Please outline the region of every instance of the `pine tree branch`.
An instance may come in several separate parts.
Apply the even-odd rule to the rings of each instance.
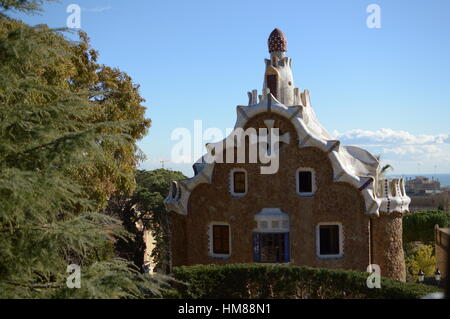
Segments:
[[[72,139],[80,137],[89,133],[93,133],[94,129],[89,129],[91,130],[87,130],[80,133],[66,135],[56,139],[48,143],[44,144],[25,150],[21,152],[17,153],[17,155],[26,155],[35,151],[44,149],[48,147],[60,144],[69,139]]]
[[[35,284],[26,284],[17,282],[7,281],[2,282],[8,285],[21,287],[33,289],[59,289],[63,288],[63,285],[61,284],[56,283],[40,284],[41,285]]]

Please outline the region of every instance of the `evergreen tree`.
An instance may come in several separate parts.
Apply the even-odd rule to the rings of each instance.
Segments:
[[[9,10],[15,10],[25,12],[32,12],[41,11],[41,4],[45,1],[43,0],[0,0],[0,10],[4,11]],[[54,0],[46,0],[49,1],[56,1]]]
[[[41,0],[0,0],[0,298],[46,298],[69,297],[98,298],[139,297],[158,294],[162,283],[158,277],[144,276],[127,261],[115,257],[111,248],[116,238],[129,238],[118,219],[99,213],[112,193],[130,193],[134,188],[134,169],[141,157],[135,143],[145,135],[150,123],[144,116],[143,100],[131,78],[118,70],[97,64],[97,52],[91,48],[86,34],[80,33],[79,42],[68,41],[64,36],[64,30],[54,30],[42,25],[33,27],[12,19],[6,15],[9,9],[32,11],[38,9]],[[66,286],[67,266],[73,263],[81,265],[81,289],[70,289]]]
[[[163,200],[168,194],[171,182],[186,178],[181,172],[163,169],[157,169],[152,171],[140,170],[136,171],[136,178],[137,186],[135,191],[131,196],[119,195],[114,196],[110,201],[106,212],[110,215],[116,217],[121,220],[126,230],[134,235],[134,239],[126,241],[119,238],[117,245],[121,256],[133,261],[138,266],[142,266],[144,260],[145,244],[143,238],[144,231],[151,231],[155,242],[155,248],[153,249],[152,256],[156,262],[156,271],[164,273],[170,273],[171,263],[170,228],[168,215],[163,204]]]

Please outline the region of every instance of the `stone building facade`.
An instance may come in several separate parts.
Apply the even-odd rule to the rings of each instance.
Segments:
[[[193,165],[195,177],[173,183],[165,204],[171,220],[172,248],[172,261],[174,266],[181,265],[237,263],[274,263],[365,271],[370,264],[380,264],[382,275],[405,281],[405,269],[402,245],[402,214],[408,211],[409,199],[402,179],[381,179],[379,175],[379,163],[373,155],[359,147],[339,145],[318,121],[311,105],[309,92],[295,88],[291,67],[292,60],[286,56],[287,40],[281,30],[275,29],[268,39],[270,58],[265,60],[266,67],[262,94],[258,95],[256,89],[248,93],[249,103],[245,106],[237,106],[237,119],[234,132],[223,141],[207,145],[208,153]],[[227,143],[236,139],[234,133],[240,130],[247,132],[252,129],[259,133],[258,149],[278,159],[277,172],[263,173],[268,164],[262,158],[253,161],[251,156],[252,136],[247,136],[242,143]],[[278,137],[274,145],[268,136],[276,129]],[[234,161],[217,161],[218,155]],[[239,160],[239,151],[246,160]]]

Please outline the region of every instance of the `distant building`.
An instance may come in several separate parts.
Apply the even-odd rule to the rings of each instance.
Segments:
[[[423,195],[436,194],[441,192],[441,186],[439,181],[422,176],[417,176],[416,178],[408,180],[406,182],[405,188],[408,195]]]
[[[448,188],[441,188],[441,184],[437,179],[429,178],[422,176],[418,176],[413,179],[407,180],[405,186],[406,194],[411,198],[410,209],[411,211],[426,210],[434,210],[441,209],[446,211],[450,211],[449,190]]]

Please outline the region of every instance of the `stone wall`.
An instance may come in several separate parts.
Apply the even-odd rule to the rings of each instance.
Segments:
[[[172,261],[172,266],[188,265],[187,258],[187,241],[186,232],[189,231],[186,226],[187,216],[180,215],[171,211],[169,214],[169,219],[171,234],[171,245],[172,255],[171,253]]]
[[[450,243],[450,228],[436,228],[436,236],[435,251],[436,255],[437,267],[441,272],[442,278],[448,278],[448,254]]]
[[[373,239],[372,254],[373,258],[372,263],[380,265],[381,270],[381,275],[384,277],[389,277],[397,280],[406,281],[406,273],[402,240],[402,214],[397,213],[387,215],[383,214],[378,217],[372,217],[372,228]]]

